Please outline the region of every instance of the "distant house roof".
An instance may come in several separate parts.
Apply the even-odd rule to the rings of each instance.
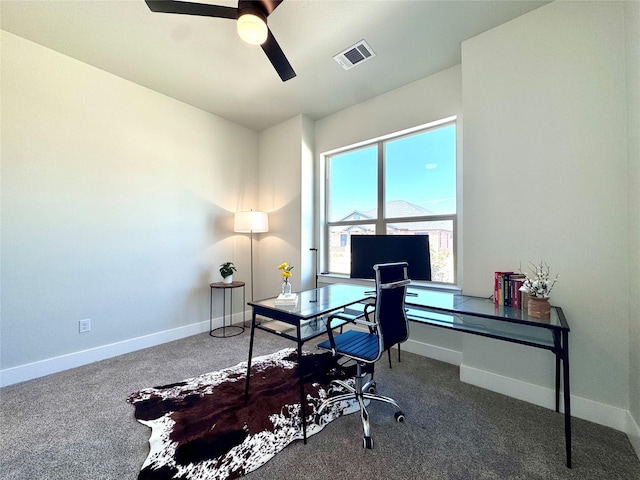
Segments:
[[[386,216],[392,218],[407,218],[431,215],[435,215],[435,212],[415,204],[402,200],[395,200],[386,203]],[[389,224],[390,228],[397,231],[405,230],[410,231],[443,230],[450,230],[448,221],[438,221],[436,222],[415,222],[411,223],[410,228],[402,228],[403,224]],[[366,211],[355,210],[340,220],[342,221],[363,220],[375,220],[377,217],[377,208]],[[351,226],[344,231],[350,230]]]
[[[371,219],[375,219],[375,217],[372,217],[366,213],[356,210],[339,220],[342,221],[363,220]]]
[[[386,203],[385,208],[387,218],[412,217],[430,215],[435,215],[435,212],[432,211],[418,205],[402,200],[394,200]],[[377,208],[368,211],[369,218],[377,218]]]

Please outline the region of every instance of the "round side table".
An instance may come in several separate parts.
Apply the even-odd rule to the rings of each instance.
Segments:
[[[216,282],[210,284],[210,336],[221,338],[236,336],[244,332],[245,328],[245,311],[244,307],[245,303],[245,282],[238,281],[234,281],[230,283]],[[243,301],[243,307],[242,311],[243,315],[243,319],[242,326],[232,324],[233,310],[233,289],[242,287]],[[213,329],[213,293],[214,289],[222,289],[223,304],[222,305],[222,327]],[[229,319],[229,326],[225,326],[226,310],[226,294],[228,290],[230,293]],[[227,330],[231,330],[232,333],[227,333]]]

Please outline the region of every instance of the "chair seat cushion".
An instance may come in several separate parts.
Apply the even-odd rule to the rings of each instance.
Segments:
[[[375,362],[379,357],[379,340],[377,335],[355,330],[349,330],[335,337],[336,353],[344,355],[367,362]],[[327,340],[317,345],[323,349],[332,350],[331,342]]]

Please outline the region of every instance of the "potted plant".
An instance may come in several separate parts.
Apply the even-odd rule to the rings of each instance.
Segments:
[[[557,274],[552,281],[550,275],[550,266],[541,261],[539,265],[531,264],[531,273],[524,273],[525,279],[520,291],[527,293],[528,295],[527,305],[528,315],[535,318],[546,319],[550,319],[550,307],[549,300],[550,294],[559,276]]]
[[[233,263],[234,262],[226,262],[221,264],[219,269],[220,273],[223,278],[223,283],[232,283],[233,279],[233,272],[237,271]]]

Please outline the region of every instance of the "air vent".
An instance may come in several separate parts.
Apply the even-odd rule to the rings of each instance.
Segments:
[[[333,57],[335,61],[339,64],[346,70],[348,70],[376,56],[376,55],[367,43],[363,40],[359,42]]]

